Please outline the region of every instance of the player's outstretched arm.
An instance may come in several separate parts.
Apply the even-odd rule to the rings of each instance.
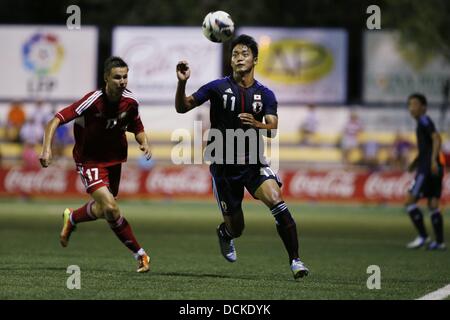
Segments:
[[[45,168],[49,166],[51,162],[52,158],[51,146],[55,132],[60,123],[60,119],[57,117],[55,117],[47,123],[44,134],[42,149],[39,159],[41,166]]]
[[[179,61],[176,67],[176,70],[178,81],[175,100],[175,105],[177,113],[185,113],[197,106],[195,99],[191,96],[186,97],[185,89],[186,87],[186,83],[190,76],[190,71],[189,66],[187,61]]]
[[[140,150],[143,152],[147,160],[150,160],[152,156],[152,154],[149,146],[147,137],[144,131],[141,132],[135,135],[135,138],[139,145]]]

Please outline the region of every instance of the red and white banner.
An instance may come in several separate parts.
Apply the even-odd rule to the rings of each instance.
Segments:
[[[283,194],[286,199],[321,201],[370,202],[403,202],[405,193],[411,183],[414,176],[408,173],[396,172],[384,172],[374,173],[338,170],[323,170],[319,171],[307,170],[281,170],[279,174],[283,182]],[[155,168],[149,171],[141,171],[137,169],[123,168],[119,194],[120,198],[159,198],[163,197],[172,198],[213,198],[210,174],[207,166],[178,166]],[[0,196],[7,197],[22,195],[54,197],[68,197],[85,195],[84,187],[76,171],[56,169],[26,170],[18,168],[0,170]],[[450,200],[450,175],[445,175],[443,183],[442,201],[446,202]]]

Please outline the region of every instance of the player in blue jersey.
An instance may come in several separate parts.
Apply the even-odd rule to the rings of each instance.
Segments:
[[[225,259],[230,262],[235,262],[237,258],[233,239],[238,238],[242,234],[244,227],[244,218],[242,208],[242,203],[245,187],[253,197],[262,201],[271,211],[275,219],[278,233],[283,242],[289,257],[289,263],[295,279],[300,278],[307,275],[309,271],[299,258],[296,223],[282,197],[280,188],[281,184],[277,176],[258,154],[263,152],[260,140],[255,140],[258,145],[257,151],[252,152],[253,143],[246,140],[244,152],[231,147],[233,153],[229,154],[230,149],[224,146],[235,146],[231,140],[235,138],[227,137],[226,132],[230,130],[239,131],[247,133],[266,131],[266,135],[270,137],[272,131],[278,128],[277,102],[273,92],[254,79],[254,70],[258,56],[258,46],[254,39],[247,35],[241,35],[231,43],[231,65],[233,72],[232,76],[227,77],[213,81],[203,86],[197,92],[187,97],[185,91],[186,83],[190,76],[190,69],[187,61],[180,61],[176,68],[178,83],[175,100],[175,105],[177,113],[185,113],[209,100],[211,128],[223,134],[224,147],[222,151],[216,151],[214,159],[210,166],[213,184],[213,191],[223,215],[224,222],[217,227],[217,231],[221,252]],[[213,138],[207,142],[212,143]]]
[[[419,234],[413,241],[407,244],[407,248],[416,249],[428,244],[427,249],[432,250],[446,250],[443,235],[443,218],[439,206],[439,200],[441,196],[444,165],[443,155],[440,151],[441,145],[441,138],[435,127],[433,122],[430,117],[426,115],[427,107],[427,100],[425,96],[416,92],[408,98],[408,105],[410,114],[417,122],[416,134],[419,153],[408,169],[411,171],[416,170],[416,176],[407,194],[406,207],[411,219]],[[426,230],[423,219],[423,215],[416,203],[422,198],[428,198],[428,207],[435,236],[435,241],[431,241]]]

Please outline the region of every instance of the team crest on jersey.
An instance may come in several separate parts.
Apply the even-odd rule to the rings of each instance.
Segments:
[[[253,111],[256,115],[257,114],[261,112],[263,105],[261,101],[255,101],[252,103]]]
[[[260,112],[261,112],[263,104],[262,105],[261,99],[261,95],[259,94],[254,94],[253,100],[255,101],[252,103],[253,111],[256,114]]]
[[[118,123],[118,119],[116,118],[112,118],[110,119],[106,119],[107,123],[106,124],[106,129],[113,129]]]

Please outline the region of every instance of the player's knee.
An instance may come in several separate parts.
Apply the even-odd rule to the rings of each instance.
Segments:
[[[273,191],[267,198],[267,204],[269,208],[271,208],[280,203],[283,202],[283,199],[280,191]]]
[[[103,210],[101,205],[96,202],[92,205],[91,210],[92,210],[91,213],[98,219],[104,219],[105,217]]]
[[[102,211],[104,215],[107,220],[116,220],[120,215],[119,209],[116,203],[114,202],[108,202],[108,203],[102,205]]]

